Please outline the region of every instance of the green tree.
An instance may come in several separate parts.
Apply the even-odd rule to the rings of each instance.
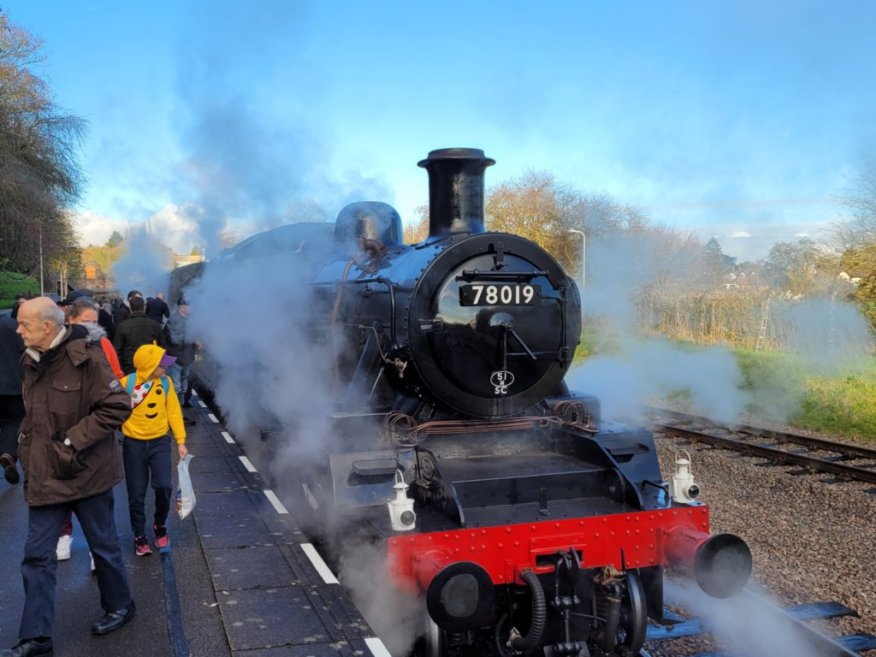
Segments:
[[[40,59],[41,41],[13,23],[0,11],[0,248],[10,269],[38,277],[41,249],[43,263],[59,263],[58,269],[72,273],[80,270],[81,265],[73,222],[66,210],[78,196],[82,179],[75,152],[84,126],[83,120],[64,113],[52,102],[47,84],[30,70]]]
[[[117,247],[119,244],[123,242],[124,238],[120,232],[116,230],[114,230],[111,235],[106,242],[105,246],[111,248]]]
[[[858,281],[850,296],[867,316],[875,330],[876,328],[876,158],[865,163],[853,189],[844,200],[849,213],[848,219],[837,226],[837,235],[843,247],[840,263],[842,270]]]
[[[841,256],[840,265],[850,278],[855,281],[855,285],[849,295],[852,300],[856,302],[868,319],[872,327],[876,330],[876,242],[856,248],[849,248]]]
[[[765,268],[766,274],[773,285],[793,295],[804,295],[810,293],[815,288],[816,276],[818,272],[817,265],[820,253],[817,246],[811,239],[803,238],[796,243],[784,242],[778,242],[774,244],[765,262]]]

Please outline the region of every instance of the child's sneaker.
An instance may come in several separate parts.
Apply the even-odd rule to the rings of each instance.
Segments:
[[[168,549],[170,545],[170,540],[165,526],[155,524],[153,528],[155,536],[155,543],[157,548],[162,551]]]
[[[148,556],[152,554],[151,548],[145,536],[137,536],[134,540],[135,548],[135,552],[136,556]]]

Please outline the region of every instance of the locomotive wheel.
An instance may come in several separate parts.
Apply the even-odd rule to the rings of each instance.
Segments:
[[[644,643],[647,626],[647,612],[644,588],[639,575],[632,571],[627,571],[625,576],[626,580],[626,593],[621,606],[621,613],[620,626],[618,632],[618,645],[614,652],[619,657],[633,657],[638,655],[641,648]]]

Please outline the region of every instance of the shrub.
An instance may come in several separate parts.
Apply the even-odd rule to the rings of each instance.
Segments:
[[[39,294],[39,285],[35,280],[20,273],[0,270],[0,308],[11,308],[14,304],[17,298],[21,296],[33,296]]]

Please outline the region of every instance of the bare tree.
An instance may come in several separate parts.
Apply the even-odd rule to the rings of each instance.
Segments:
[[[429,222],[429,205],[421,205],[416,210],[417,222],[412,224],[406,223],[404,227],[404,239],[405,243],[412,244],[417,243],[423,240],[428,236]]]
[[[559,181],[549,172],[530,171],[517,178],[501,183],[488,191],[485,208],[489,230],[512,232],[527,237],[552,253],[567,269],[574,270],[579,265],[581,249],[579,238],[569,230],[582,231],[589,238],[621,231],[643,229],[648,221],[633,208],[619,204],[607,196],[599,194],[585,194]]]
[[[854,182],[854,186],[844,199],[844,204],[848,210],[850,215],[849,219],[836,225],[836,233],[843,248],[859,248],[876,243],[876,159],[872,159],[863,164],[860,175]]]
[[[66,210],[78,196],[83,181],[75,153],[85,124],[82,120],[64,113],[52,102],[47,84],[29,69],[40,60],[41,41],[25,30],[11,23],[6,15],[0,12],[0,251],[3,267],[30,274],[38,268],[40,249],[45,262],[66,262],[65,271],[76,272],[81,268],[73,223]]]

